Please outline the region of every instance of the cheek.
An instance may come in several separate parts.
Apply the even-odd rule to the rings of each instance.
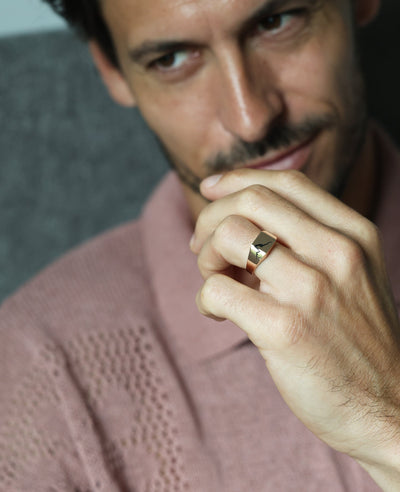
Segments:
[[[175,89],[170,91],[164,87],[159,89],[140,87],[136,87],[137,105],[143,117],[149,126],[161,140],[168,150],[191,166],[193,161],[197,162],[207,157],[208,129],[210,125],[211,114],[198,88],[186,89],[180,91]]]
[[[335,113],[340,119],[345,118],[349,94],[352,86],[354,74],[354,67],[353,42],[348,31],[342,26],[330,35],[322,35],[313,39],[302,51],[282,61],[276,61],[278,77],[277,83],[280,88],[285,99],[290,113],[290,119],[299,121],[306,115],[312,114]]]

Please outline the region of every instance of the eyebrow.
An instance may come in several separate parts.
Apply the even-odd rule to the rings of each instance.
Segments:
[[[244,22],[240,28],[240,33],[245,33],[260,21],[268,17],[276,14],[280,11],[283,11],[289,5],[294,3],[294,0],[268,0],[262,5],[246,20]],[[320,0],[305,0],[305,3],[309,5],[310,7],[314,7],[322,1]]]
[[[146,40],[137,47],[129,50],[129,56],[135,63],[143,63],[144,59],[151,55],[153,56],[159,54],[170,52],[183,50],[193,46],[199,46],[195,42],[187,40]],[[240,27],[239,32],[244,33],[252,27],[259,21],[267,17],[276,13],[279,9],[283,9],[287,5],[293,3],[294,0],[266,0],[266,2],[252,14],[249,18],[244,21]],[[319,3],[322,0],[305,0],[309,5],[313,6]]]

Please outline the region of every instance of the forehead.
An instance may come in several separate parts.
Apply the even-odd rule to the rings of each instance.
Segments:
[[[204,28],[212,29],[217,27],[221,29],[225,24],[227,28],[234,28],[236,23],[240,23],[243,18],[247,17],[260,8],[269,4],[295,4],[297,0],[102,0],[102,10],[107,23],[114,36],[123,36],[132,42],[139,41],[149,36],[156,37],[175,37],[195,35],[196,31],[204,33]],[[306,4],[307,0],[303,0]]]

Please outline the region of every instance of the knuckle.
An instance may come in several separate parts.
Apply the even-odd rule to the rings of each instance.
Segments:
[[[356,242],[350,239],[346,238],[343,242],[343,244],[341,249],[343,258],[345,265],[350,265],[363,263],[364,259],[364,253],[360,245]]]
[[[379,229],[376,224],[363,217],[361,225],[361,234],[367,243],[373,246],[373,247],[381,245],[381,234]]]
[[[305,304],[309,313],[321,313],[324,304],[329,297],[330,283],[328,278],[325,274],[318,270],[310,269],[307,275],[307,279],[304,284]]]
[[[225,217],[215,230],[212,237],[212,244],[214,248],[218,250],[224,245],[230,242],[237,228],[239,220],[238,216],[232,215],[228,215],[230,216]]]
[[[346,236],[342,236],[339,241],[339,244],[333,258],[334,268],[336,272],[345,277],[350,277],[357,273],[361,267],[365,266],[366,260],[365,253],[360,244],[359,244],[354,240]]]
[[[239,168],[224,174],[223,179],[229,180],[241,183],[245,179],[248,177],[249,173],[249,169],[243,168]]]
[[[304,339],[307,333],[307,327],[308,325],[306,317],[302,312],[296,309],[292,309],[288,310],[283,310],[280,321],[281,328],[278,343],[278,348],[285,350],[300,343],[300,341]]]
[[[280,184],[280,186],[286,190],[295,190],[302,186],[307,179],[304,173],[297,170],[289,170],[280,172],[278,177]]]
[[[228,216],[224,218],[217,228],[215,232],[224,238],[227,237],[231,236],[233,231],[237,228],[237,225],[239,220],[238,216],[234,215],[228,215]]]
[[[240,201],[239,205],[241,208],[250,209],[254,211],[259,209],[260,207],[265,206],[265,201],[268,194],[267,190],[263,185],[255,184],[245,189],[240,195]]]
[[[215,311],[215,307],[216,301],[220,295],[221,289],[221,275],[215,274],[207,278],[204,283],[199,293],[198,298],[198,304],[202,311],[205,311],[212,314],[216,314]]]
[[[195,234],[198,235],[200,231],[202,231],[205,225],[207,224],[208,220],[207,221],[208,211],[206,206],[200,213],[197,219],[195,227]]]
[[[205,281],[203,286],[201,290],[201,300],[205,303],[209,303],[210,300],[214,299],[217,294],[218,293],[220,288],[219,275],[212,275]]]

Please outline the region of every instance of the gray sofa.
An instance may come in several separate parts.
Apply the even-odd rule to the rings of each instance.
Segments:
[[[167,168],[154,139],[143,123],[138,113],[119,107],[110,100],[94,69],[84,45],[68,32],[59,32],[0,39],[0,58],[2,67],[6,67],[0,79],[1,132],[0,137],[1,168],[0,193],[1,206],[0,213],[0,298],[4,298],[44,266],[73,246],[102,231],[136,216],[143,202]]]
[[[2,71],[0,78],[0,154],[1,158],[0,177],[0,300],[6,297],[36,272],[70,248],[107,229],[137,216],[144,201],[166,170],[167,165],[158,148],[155,140],[145,126],[137,112],[117,107],[109,99],[94,69],[85,47],[68,32],[54,32],[45,34],[14,37],[0,39],[0,56]],[[368,83],[371,113],[379,119],[396,140],[400,142],[400,126],[397,115],[400,111],[400,98],[397,93],[400,86],[399,55],[399,26],[400,2],[386,0],[380,18],[364,32],[361,39],[362,59]]]

